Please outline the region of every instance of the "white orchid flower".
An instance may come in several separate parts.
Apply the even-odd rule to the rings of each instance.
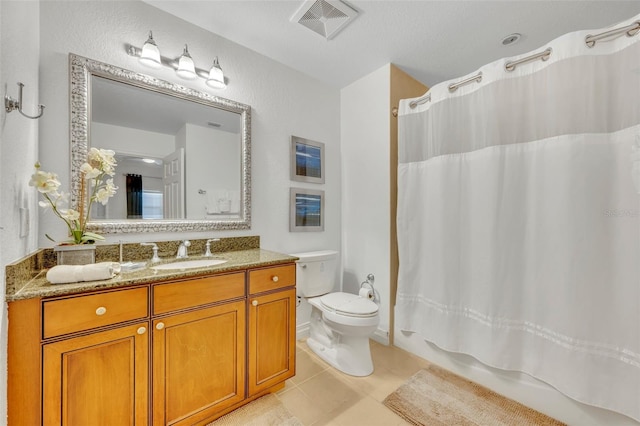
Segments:
[[[43,194],[45,200],[38,202],[42,208],[52,208],[53,212],[64,221],[75,244],[91,243],[97,240],[104,240],[103,236],[86,231],[85,227],[90,215],[92,202],[97,201],[106,206],[109,198],[115,195],[117,188],[113,183],[113,179],[104,180],[105,176],[114,176],[116,164],[114,151],[105,149],[91,148],[87,154],[87,162],[81,165],[80,170],[88,182],[86,186],[91,194],[82,218],[79,212],[73,209],[66,208],[69,202],[69,194],[58,190],[61,185],[57,175],[53,173],[44,172],[40,170],[40,162],[35,164],[35,171],[28,185],[36,187],[39,192]],[[79,205],[84,206],[87,193],[81,190]]]
[[[97,177],[102,173],[100,169],[92,167],[89,163],[85,163],[81,166],[80,170],[85,176],[86,179],[93,179]]]
[[[88,162],[92,168],[98,169],[102,172],[110,176],[113,176],[115,169],[116,163],[115,156],[115,152],[111,150],[106,149],[90,148],[88,155]]]
[[[79,219],[80,217],[79,212],[73,209],[60,209],[59,211],[61,215],[63,218],[71,221],[75,221]]]
[[[37,170],[35,174],[32,175],[30,180],[29,185],[36,187],[39,192],[45,194],[56,192],[61,184],[57,178],[57,174]]]
[[[99,202],[104,205],[108,204],[107,203],[109,198],[113,196],[118,188],[113,185],[113,179],[108,179],[104,187],[98,190],[95,195],[95,200]]]

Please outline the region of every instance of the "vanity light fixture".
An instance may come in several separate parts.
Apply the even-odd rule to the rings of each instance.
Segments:
[[[224,80],[224,75],[219,63],[217,55],[214,59],[214,63],[209,72],[208,77],[206,81],[206,84],[213,88],[218,89],[222,89],[226,87]]]
[[[149,31],[149,36],[147,40],[144,44],[142,48],[139,60],[142,64],[152,68],[159,68],[162,64],[159,50],[153,38],[152,31]]]
[[[185,44],[184,50],[178,61],[178,68],[175,73],[180,77],[184,79],[192,80],[196,78],[197,76],[195,69],[195,64],[188,51],[188,46]]]
[[[128,44],[125,47],[128,54],[139,58],[140,63],[151,68],[159,68],[163,65],[174,69],[179,77],[188,80],[194,80],[199,76],[205,79],[206,84],[215,89],[222,89],[226,88],[226,84],[224,74],[220,66],[217,55],[215,58],[212,66],[208,71],[197,68],[188,50],[187,44],[185,44],[182,55],[176,59],[168,58],[161,56],[157,45],[153,37],[152,31],[149,31],[149,35],[147,40],[141,49]]]

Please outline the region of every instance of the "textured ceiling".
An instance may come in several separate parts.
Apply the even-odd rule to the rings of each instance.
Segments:
[[[602,28],[640,14],[640,1],[522,1],[518,0],[504,1],[351,1],[347,3],[360,12],[359,16],[333,39],[329,40],[290,20],[302,4],[302,0],[259,1],[181,0],[144,0],[149,4],[269,57],[337,88],[342,88],[388,63],[394,64],[429,86],[470,73],[484,64],[498,59],[528,52],[543,46],[547,42],[570,31]],[[523,34],[521,40],[512,46],[503,46],[500,41],[506,36],[515,32]]]

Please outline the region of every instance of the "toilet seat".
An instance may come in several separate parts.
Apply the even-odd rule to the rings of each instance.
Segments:
[[[372,317],[377,315],[379,309],[377,304],[370,300],[359,296],[359,295],[341,292],[333,292],[320,297],[320,303],[327,309],[334,312],[335,314],[353,317]]]

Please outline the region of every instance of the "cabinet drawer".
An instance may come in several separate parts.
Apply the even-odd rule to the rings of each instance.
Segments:
[[[295,286],[295,264],[254,270],[249,271],[249,290],[250,294],[254,294],[291,286]]]
[[[245,296],[245,273],[237,273],[217,276],[165,284],[158,284],[153,287],[153,313],[156,315],[178,310],[199,306]]]
[[[148,287],[143,287],[132,289],[108,292],[43,302],[43,337],[47,338],[90,329],[94,328],[147,317],[148,313]]]

